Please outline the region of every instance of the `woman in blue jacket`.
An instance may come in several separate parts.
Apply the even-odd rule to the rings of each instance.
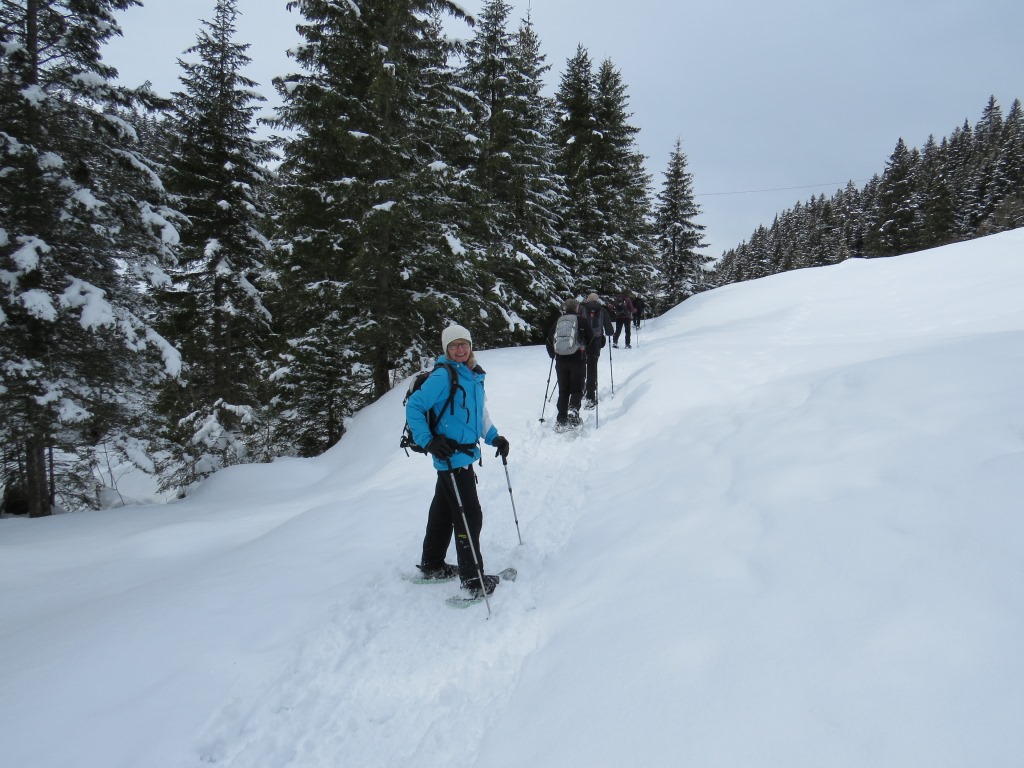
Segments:
[[[456,568],[444,561],[454,532],[456,540],[457,570],[462,586],[476,595],[492,592],[498,582],[498,577],[485,574],[479,542],[483,515],[477,492],[473,463],[480,458],[479,440],[496,447],[496,456],[508,457],[509,443],[491,422],[486,407],[484,385],[486,374],[477,364],[473,352],[470,332],[462,326],[452,325],[442,331],[442,342],[445,352],[437,359],[434,370],[420,388],[408,399],[406,417],[416,443],[424,447],[432,457],[438,475],[434,496],[430,506],[419,568],[427,578],[452,578],[456,573]],[[457,387],[449,405],[451,381],[446,365],[456,372]]]

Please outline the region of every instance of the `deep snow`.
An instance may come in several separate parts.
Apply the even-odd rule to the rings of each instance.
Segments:
[[[479,471],[486,518],[482,546],[490,572],[513,564],[521,576],[493,595],[491,619],[482,604],[462,611],[444,607],[454,585],[414,585],[399,577],[416,563],[434,477],[428,459],[399,451],[402,386],[355,417],[343,442],[320,458],[232,468],[216,475],[185,501],[36,519],[0,519],[0,749],[3,765],[30,768],[242,768],[673,766],[813,768],[1017,766],[1024,754],[1024,521],[1020,515],[1024,466],[1024,229],[918,254],[794,272],[706,293],[643,326],[633,350],[613,350],[614,396],[607,356],[602,359],[600,421],[576,439],[552,434],[553,407],[539,423],[550,362],[541,347],[482,351],[491,415],[513,444],[508,466],[524,544],[519,546],[504,470],[489,450]]]

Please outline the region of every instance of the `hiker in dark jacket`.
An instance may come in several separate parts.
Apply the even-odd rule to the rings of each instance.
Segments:
[[[615,317],[615,327],[613,339],[613,347],[618,349],[618,343],[621,332],[625,329],[625,344],[626,348],[631,348],[631,329],[632,319],[635,312],[635,307],[627,291],[621,291],[611,303],[611,307]]]
[[[635,310],[633,321],[636,329],[640,328],[646,305],[642,297],[637,296],[632,298]]]
[[[479,542],[482,525],[482,511],[478,496],[473,464],[480,456],[479,440],[497,449],[494,456],[508,457],[509,443],[491,422],[486,408],[484,387],[485,373],[475,360],[470,332],[462,326],[452,325],[442,332],[442,344],[446,352],[437,359],[434,370],[420,388],[410,396],[406,406],[406,418],[416,443],[424,447],[432,455],[437,477],[434,496],[430,506],[419,568],[426,578],[444,579],[459,575],[462,586],[475,595],[492,592],[498,581],[497,577],[484,574],[483,592],[479,583],[484,564]],[[444,561],[454,532],[458,568]],[[457,374],[458,386],[450,405],[451,380],[443,365],[452,366]],[[437,419],[432,432],[428,419],[428,411]],[[463,510],[472,540],[472,551],[463,518]],[[462,505],[460,510],[453,483],[457,486]]]
[[[594,338],[587,351],[585,393],[584,398],[584,408],[589,409],[595,408],[597,402],[598,384],[598,364],[601,351],[604,347],[608,336],[612,335],[613,329],[610,314],[596,293],[590,293],[582,307],[583,315],[588,318]]]
[[[562,314],[548,335],[546,344],[549,357],[554,358],[559,392],[557,404],[556,430],[579,427],[582,421],[579,415],[586,373],[587,350],[593,341],[593,334],[588,321],[579,310],[579,302],[572,298],[565,301]],[[575,351],[567,354],[561,354],[556,351],[556,335],[560,321],[567,315],[577,317],[575,347]]]

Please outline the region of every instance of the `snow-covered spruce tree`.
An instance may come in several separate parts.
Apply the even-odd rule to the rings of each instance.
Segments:
[[[559,152],[557,166],[566,183],[569,197],[564,230],[565,248],[573,255],[572,274],[578,292],[594,291],[607,295],[625,289],[648,294],[655,275],[653,229],[650,221],[649,176],[643,168],[644,157],[636,151],[635,140],[638,129],[630,125],[626,92],[621,76],[609,60],[604,61],[595,77],[588,52],[581,45],[568,63],[556,95],[558,118],[555,128],[555,141]]]
[[[946,174],[950,181],[954,195],[953,218],[953,234],[957,240],[966,240],[971,238],[973,234],[972,216],[974,208],[974,203],[972,184],[975,150],[973,131],[967,119],[953,131],[946,142],[945,162]]]
[[[597,260],[593,282],[605,293],[626,289],[648,294],[655,281],[656,273],[655,261],[656,250],[651,223],[650,177],[644,167],[645,157],[637,150],[636,139],[639,129],[630,124],[626,88],[620,73],[609,59],[605,59],[598,68],[594,104],[596,139],[590,173],[598,208],[602,213],[603,229],[597,244]]]
[[[972,236],[976,236],[979,231],[995,209],[1000,199],[1000,186],[997,180],[997,165],[1003,138],[1003,120],[1002,111],[994,96],[990,96],[979,121],[974,128],[972,163],[972,171],[968,182],[969,196],[969,210],[968,217]]]
[[[564,284],[556,293],[563,295],[569,275],[565,254],[559,246],[561,241],[562,215],[569,201],[565,180],[559,173],[557,167],[558,148],[555,143],[556,106],[554,100],[543,95],[544,78],[551,68],[540,49],[540,41],[529,15],[521,21],[515,36],[513,55],[514,90],[518,97],[524,136],[523,151],[515,175],[522,175],[521,185],[527,191],[516,202],[521,213],[518,217],[524,224],[528,236],[532,242],[542,243],[554,242],[556,247],[555,261],[559,280]]]
[[[913,225],[918,214],[919,202],[916,187],[916,176],[919,154],[916,149],[911,152],[901,138],[889,159],[881,179],[873,219],[879,223],[869,233],[866,246],[871,255],[898,255],[914,251],[917,245],[917,234]]]
[[[597,245],[606,228],[592,181],[594,157],[598,138],[595,111],[595,86],[591,60],[588,52],[581,44],[573,57],[568,60],[555,95],[556,113],[553,136],[556,149],[556,171],[565,182],[568,199],[562,217],[562,242],[565,264],[569,270],[573,292],[596,290],[607,293],[613,286],[601,286],[598,280],[599,251]]]
[[[855,183],[851,179],[844,188],[838,192],[835,198],[837,219],[839,224],[839,235],[841,240],[842,258],[859,257],[863,255],[865,218],[864,213],[864,196],[857,188]]]
[[[472,38],[468,43],[460,76],[464,90],[476,97],[469,102],[472,121],[468,131],[477,139],[467,145],[472,153],[468,160],[478,197],[480,238],[488,244],[488,272],[494,281],[490,287],[510,313],[510,323],[542,336],[547,315],[567,284],[567,272],[561,265],[557,210],[565,201],[564,189],[554,169],[554,148],[550,140],[553,115],[551,101],[542,95],[542,75],[549,69],[540,53],[538,39],[528,17],[513,36],[507,28],[511,8],[505,0],[487,0]]]
[[[701,240],[705,227],[695,221],[701,211],[695,199],[692,174],[687,169],[687,158],[682,149],[682,140],[678,138],[670,156],[662,187],[657,196],[656,221],[657,255],[659,263],[659,277],[656,294],[657,304],[664,310],[674,306],[705,287],[705,267],[712,259],[698,251],[707,245]]]
[[[1003,133],[995,168],[995,188],[998,199],[990,217],[983,228],[982,233],[999,232],[1024,226],[1024,113],[1021,102],[1018,98],[1013,103],[1003,125]]]
[[[937,247],[954,241],[954,195],[948,177],[945,144],[940,145],[936,143],[934,136],[929,136],[921,155],[919,167],[916,177],[919,203],[915,220],[918,247],[922,249]]]
[[[5,467],[5,482],[23,486],[29,515],[50,514],[60,498],[66,507],[98,503],[87,472],[91,447],[117,437],[127,445],[126,426],[139,412],[139,391],[165,371],[176,376],[180,362],[177,353],[145,322],[141,286],[165,280],[159,264],[170,259],[178,235],[169,222],[174,213],[161,205],[162,187],[150,161],[136,150],[134,132],[121,114],[134,104],[156,102],[148,91],[131,91],[112,84],[117,72],[101,61],[100,46],[120,30],[112,13],[140,4],[132,0],[31,0],[0,5],[0,253],[0,440],[20,447],[12,466]],[[54,464],[54,457],[82,457],[84,464]]]
[[[441,327],[451,319],[472,327],[478,347],[499,341],[511,331],[498,297],[485,292],[483,248],[466,226],[472,215],[470,180],[452,160],[466,154],[468,111],[449,61],[455,45],[442,36],[441,15],[466,18],[458,6],[446,0],[377,0],[360,4],[312,0],[297,0],[289,6],[299,10],[304,20],[297,28],[304,41],[293,56],[303,70],[275,81],[283,101],[276,124],[292,134],[283,149],[277,242],[282,288],[274,317],[283,323],[291,348],[276,376],[298,449],[305,454],[318,454],[342,437],[345,417],[392,387],[392,371],[408,372],[436,354]]]
[[[255,114],[264,99],[252,90],[256,84],[241,73],[250,62],[247,44],[235,43],[236,0],[217,0],[212,21],[204,21],[195,45],[184,52],[195,61],[180,60],[182,92],[175,93],[174,109],[167,126],[170,138],[165,174],[168,191],[175,196],[175,205],[189,220],[182,230],[177,265],[168,271],[173,281],[159,296],[163,310],[161,332],[180,349],[185,366],[182,381],[165,386],[158,409],[164,418],[169,452],[162,466],[165,488],[183,488],[226,465],[269,459],[267,435],[268,371],[271,325],[262,290],[270,244],[262,232],[267,226],[267,166],[272,154],[269,142],[255,138]]]

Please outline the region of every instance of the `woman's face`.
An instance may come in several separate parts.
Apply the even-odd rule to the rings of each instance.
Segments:
[[[466,363],[470,357],[471,351],[471,347],[470,343],[464,340],[455,340],[448,345],[447,350],[447,356],[454,361],[461,363]]]

